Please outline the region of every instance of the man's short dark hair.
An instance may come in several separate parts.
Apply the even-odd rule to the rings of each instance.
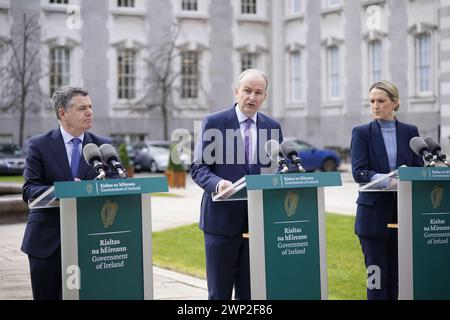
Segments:
[[[64,86],[59,88],[58,88],[53,95],[52,98],[53,105],[55,109],[56,113],[58,119],[60,119],[58,112],[59,109],[62,108],[66,111],[70,107],[70,103],[71,99],[75,96],[86,96],[88,95],[88,91],[86,89],[79,87]]]

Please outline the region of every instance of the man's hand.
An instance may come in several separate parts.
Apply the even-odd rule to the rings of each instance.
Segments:
[[[228,187],[232,185],[232,182],[231,182],[227,180],[221,180],[218,184],[217,190],[218,192],[219,193],[228,188]],[[227,198],[229,194],[229,192],[225,194],[220,198]]]

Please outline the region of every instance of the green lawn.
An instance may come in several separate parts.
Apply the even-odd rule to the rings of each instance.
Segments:
[[[0,182],[18,182],[23,183],[24,181],[23,176],[0,176]]]
[[[327,254],[328,276],[329,299],[339,300],[344,299],[365,299],[365,288],[366,278],[363,258],[357,237],[353,233],[354,217],[331,214],[327,214],[326,220],[327,230]],[[198,277],[205,278],[205,264],[203,234],[196,224],[191,225],[165,231],[153,233],[153,256],[155,265]]]

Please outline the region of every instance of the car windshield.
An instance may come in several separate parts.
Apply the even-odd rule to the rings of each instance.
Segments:
[[[168,148],[157,146],[152,145],[148,147],[148,150],[150,154],[168,154],[169,150]]]
[[[298,151],[300,151],[309,150],[314,148],[313,146],[307,143],[300,140],[288,140],[290,141],[296,145]]]
[[[22,153],[22,151],[18,145],[12,144],[0,144],[0,153],[8,154],[21,155]]]

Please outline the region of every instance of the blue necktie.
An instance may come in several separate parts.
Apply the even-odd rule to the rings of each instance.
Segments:
[[[253,122],[252,118],[247,118],[245,121],[244,137],[245,153],[245,161],[247,168],[250,173],[250,169],[251,165],[250,163],[251,159],[252,151],[251,149],[252,145],[251,126]]]
[[[77,138],[74,138],[70,141],[72,141],[72,146],[71,165],[72,178],[77,178],[78,174],[79,165],[80,161],[80,157],[81,157],[78,147],[81,142],[81,140]]]

